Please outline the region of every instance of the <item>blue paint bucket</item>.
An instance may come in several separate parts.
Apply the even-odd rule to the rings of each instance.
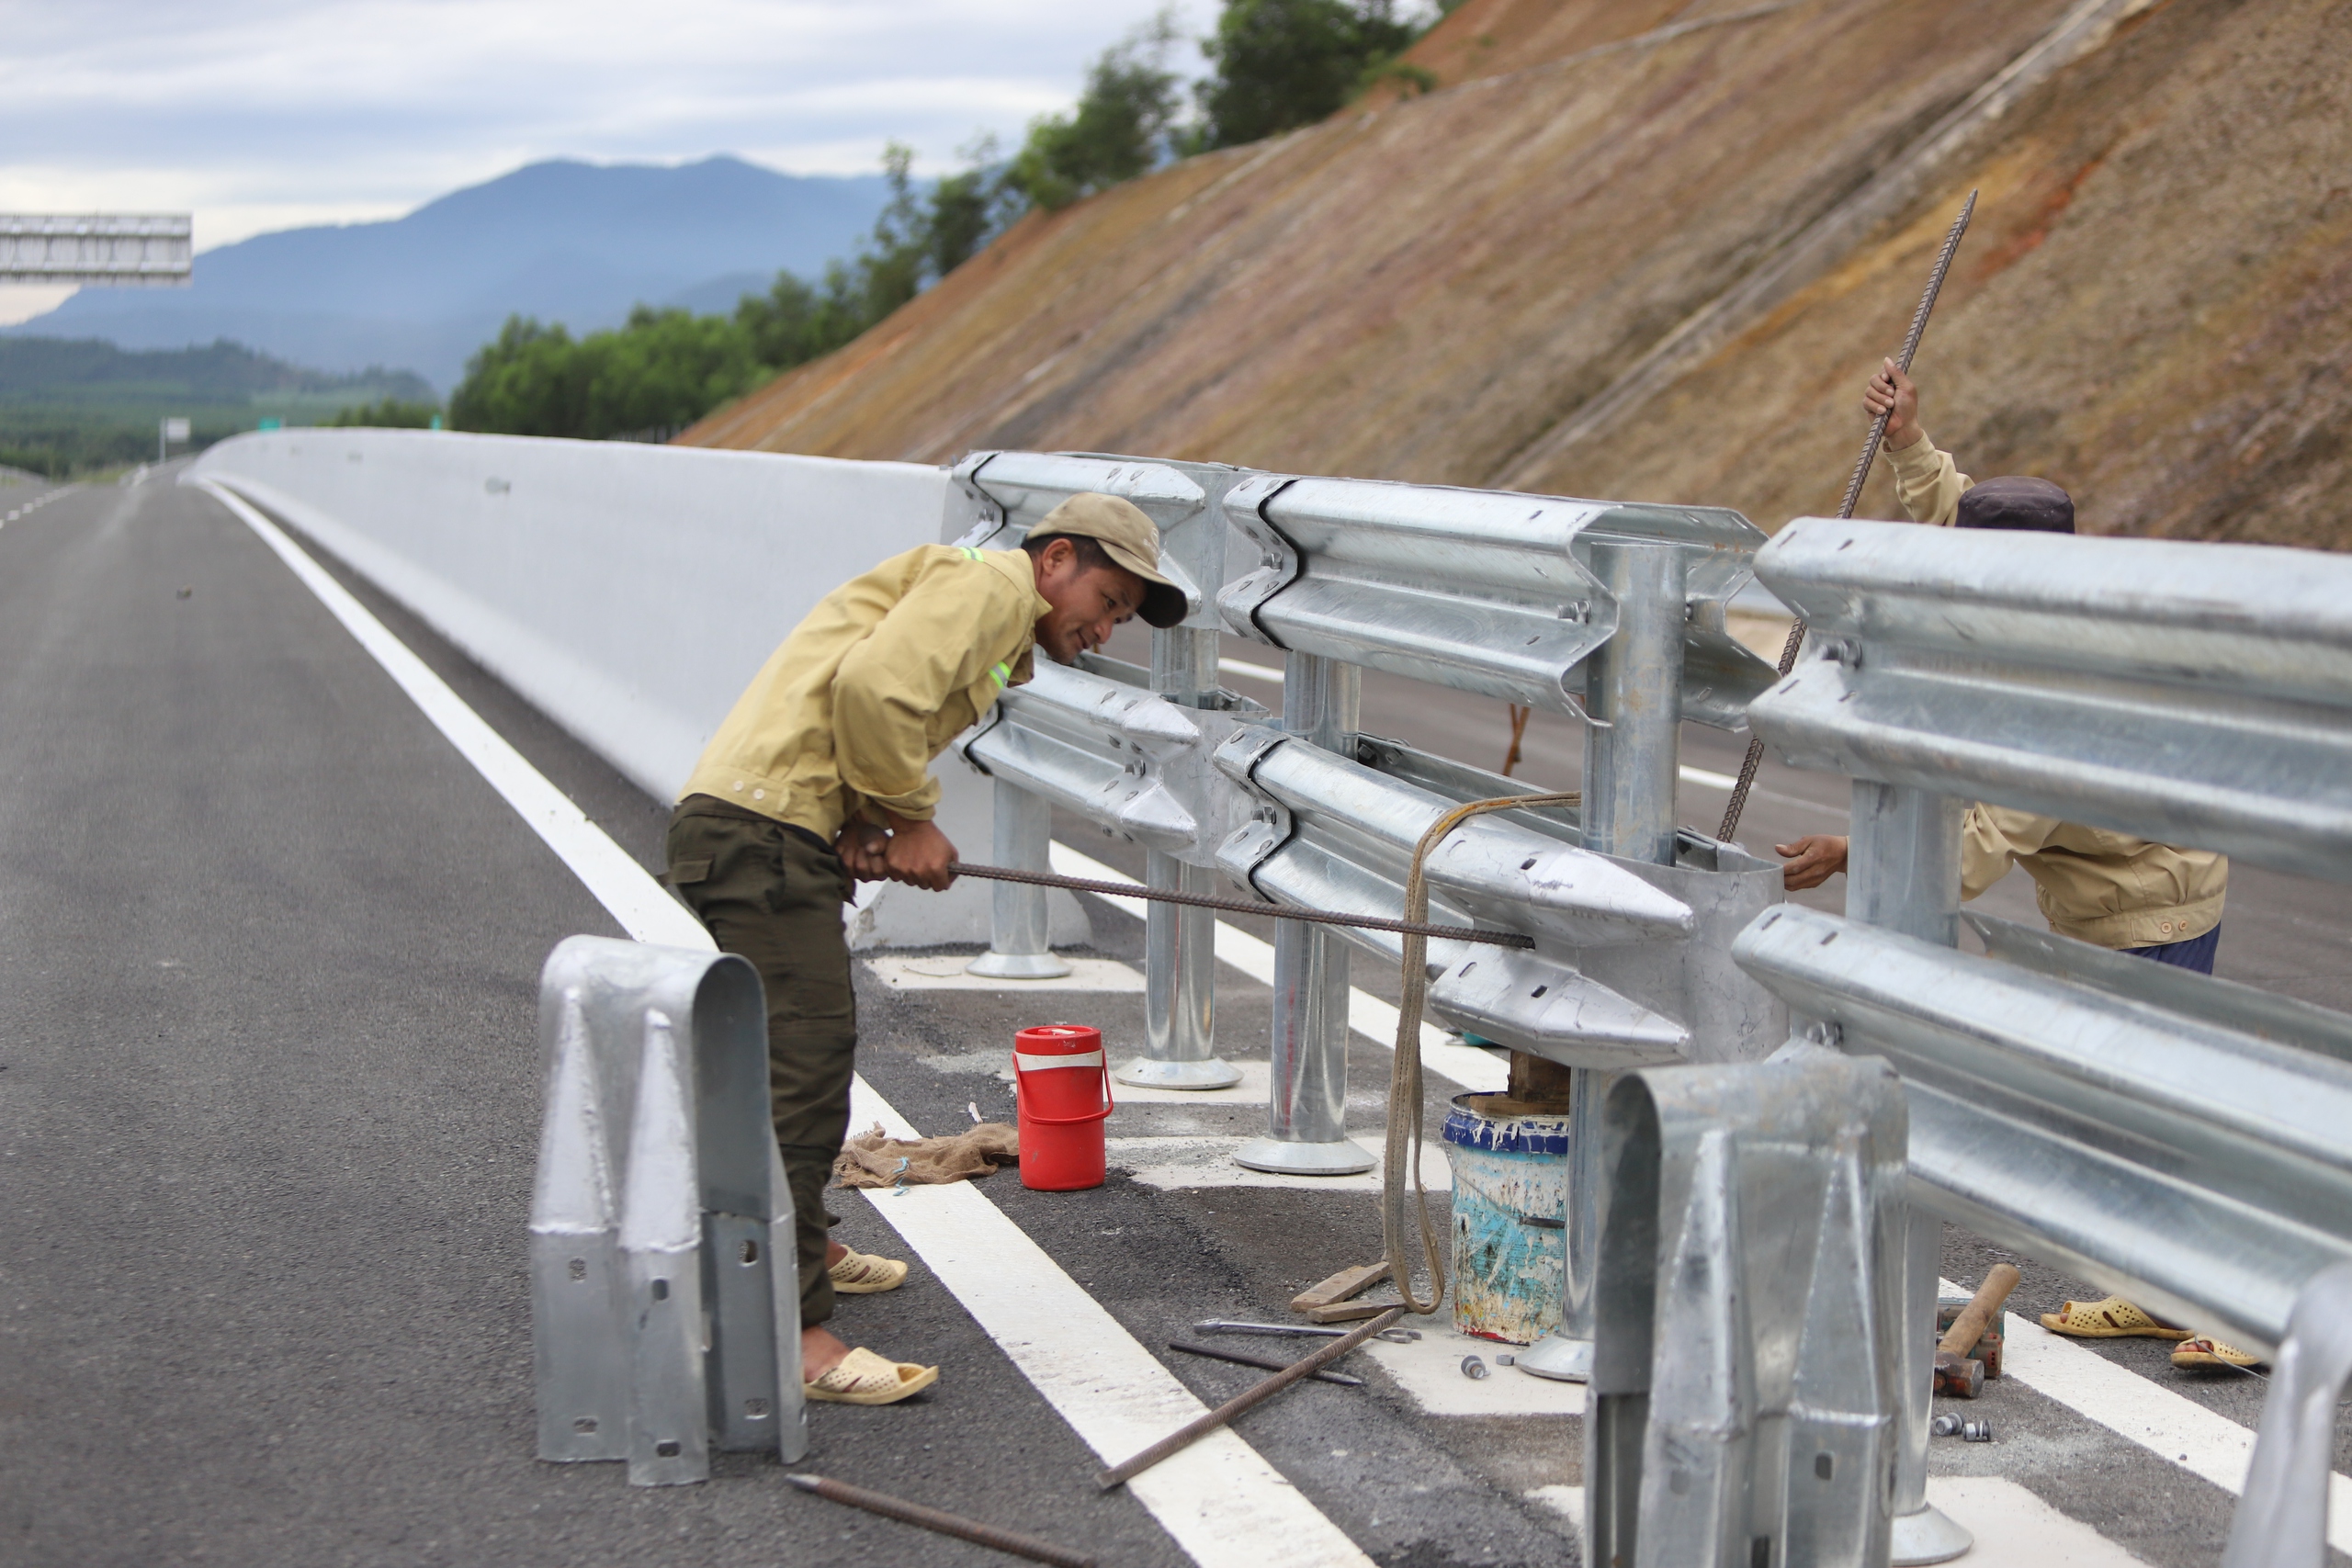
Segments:
[[[1531,1113],[1502,1109],[1518,1104],[1502,1094],[1465,1094],[1454,1098],[1442,1136],[1452,1169],[1452,1269],[1455,1326],[1463,1334],[1515,1344],[1530,1344],[1559,1323],[1564,1286],[1568,1119],[1566,1111]]]

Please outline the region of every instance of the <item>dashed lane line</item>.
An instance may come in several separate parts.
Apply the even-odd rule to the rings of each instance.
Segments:
[[[1469,1090],[1499,1093],[1508,1088],[1509,1066],[1482,1049],[1466,1044],[1425,1022],[1419,1032],[1424,1066]],[[1214,950],[1218,959],[1270,987],[1274,979],[1274,950],[1272,944],[1222,920],[1215,927]],[[1400,1020],[1397,1008],[1357,988],[1349,992],[1351,1029],[1385,1048],[1394,1047]],[[1140,886],[1138,880],[1057,840],[1050,847],[1049,864],[1059,874]],[[1145,915],[1145,900],[1112,895],[1090,895],[1140,919]]]
[[[1204,1412],[1205,1406],[1001,1211],[967,1182],[910,1190],[903,1199],[869,1191],[866,1196],[1060,1416],[1103,1461],[1115,1463]],[[714,944],[697,921],[284,532],[235,494],[209,481],[202,486],[268,545],[635,939],[707,951]],[[1226,1428],[1129,1482],[1129,1489],[1186,1553],[1204,1568],[1262,1568],[1272,1561],[1310,1568],[1372,1568],[1370,1558],[1245,1440]],[[860,1077],[853,1081],[854,1115],[905,1138],[921,1135]]]

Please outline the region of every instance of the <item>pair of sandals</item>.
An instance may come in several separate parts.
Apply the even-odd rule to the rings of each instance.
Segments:
[[[856,1348],[820,1377],[804,1382],[804,1396],[811,1401],[877,1406],[896,1403],[935,1383],[940,1369],[913,1363],[894,1362],[863,1348]],[[908,1276],[907,1263],[849,1250],[827,1269],[836,1292],[847,1294],[878,1293],[898,1288]]]
[[[2093,1303],[2064,1303],[2059,1313],[2040,1314],[2042,1326],[2054,1333],[2074,1337],[2146,1337],[2177,1342],[2170,1357],[2174,1365],[2183,1368],[2225,1366],[2249,1371],[2263,1364],[2258,1357],[2223,1341],[2159,1322],[2120,1297],[2112,1296]]]

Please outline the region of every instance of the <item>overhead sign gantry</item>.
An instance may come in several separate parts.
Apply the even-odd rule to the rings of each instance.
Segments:
[[[0,284],[186,287],[189,284],[192,254],[192,220],[189,214],[103,214],[51,215],[0,214]]]

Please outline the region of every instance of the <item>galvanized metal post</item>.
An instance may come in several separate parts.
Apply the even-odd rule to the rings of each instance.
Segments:
[[[1586,728],[1581,829],[1586,849],[1650,863],[1671,864],[1676,852],[1675,798],[1679,774],[1679,696],[1684,650],[1686,557],[1674,546],[1629,542],[1595,542],[1592,567],[1619,604],[1619,629],[1586,662]]]
[[[1155,903],[1148,905],[1145,937],[1146,1031],[1144,1053],[1114,1071],[1116,1081],[1138,1087],[1204,1090],[1228,1088],[1241,1081],[1239,1069],[1216,1056],[1214,1040],[1215,911]],[[1219,890],[1215,872],[1188,865],[1172,856],[1154,850],[1147,854],[1146,883],[1152,887],[1213,896]]]
[[[1956,946],[1961,887],[1961,801],[1922,790],[1858,780],[1853,784],[1848,904],[1848,918],[1940,945]],[[1936,1217],[1914,1206],[1909,1221],[1901,1348],[1901,1392],[1891,1562],[1898,1565],[1935,1563],[1959,1556],[1973,1543],[1970,1532],[1926,1502],[1925,1488],[1933,1373],[1933,1347],[1942,1224]]]
[[[1238,1069],[1216,1058],[1214,1046],[1215,912],[1152,901],[1146,907],[1146,1041],[1144,1054],[1114,1072],[1116,1081],[1138,1087],[1191,1089],[1223,1089],[1241,1081]],[[1217,631],[1180,626],[1153,633],[1152,689],[1171,702],[1195,707],[1216,691]],[[1147,854],[1146,881],[1150,887],[1209,895],[1217,892],[1217,880],[1212,869],[1188,865],[1169,853],[1152,850]]]
[[[991,948],[967,965],[968,973],[988,977],[1015,979],[1057,978],[1072,973],[1069,964],[1050,952],[1046,888],[1001,882],[992,885]],[[994,782],[993,856],[1000,866],[1043,873],[1050,871],[1051,805],[1045,798],[1000,778]]]
[[[1235,1157],[1248,1168],[1288,1174],[1344,1176],[1370,1169],[1374,1160],[1366,1151],[1345,1136],[1346,1058],[1348,1043],[1348,949],[1339,939],[1303,922],[1284,921],[1277,924],[1268,1135],[1244,1145]],[[1360,707],[1361,672],[1357,667],[1335,660],[1293,652],[1286,659],[1283,728],[1327,751],[1352,757]]]
[[[1592,546],[1592,569],[1619,605],[1619,629],[1586,663],[1586,733],[1580,821],[1585,849],[1662,865],[1674,863],[1687,565],[1683,551],[1667,544],[1600,541]],[[1560,1323],[1517,1359],[1518,1367],[1533,1375],[1564,1381],[1587,1381],[1592,1367],[1596,1276],[1605,1194],[1602,1109],[1617,1075],[1580,1067],[1572,1077],[1563,1310]]]
[[[2352,1375],[2352,1263],[2338,1263],[2316,1275],[2298,1295],[2277,1361],[2242,1496],[2233,1520],[2222,1568],[2312,1568],[2330,1560],[2328,1530],[2337,1405]]]

